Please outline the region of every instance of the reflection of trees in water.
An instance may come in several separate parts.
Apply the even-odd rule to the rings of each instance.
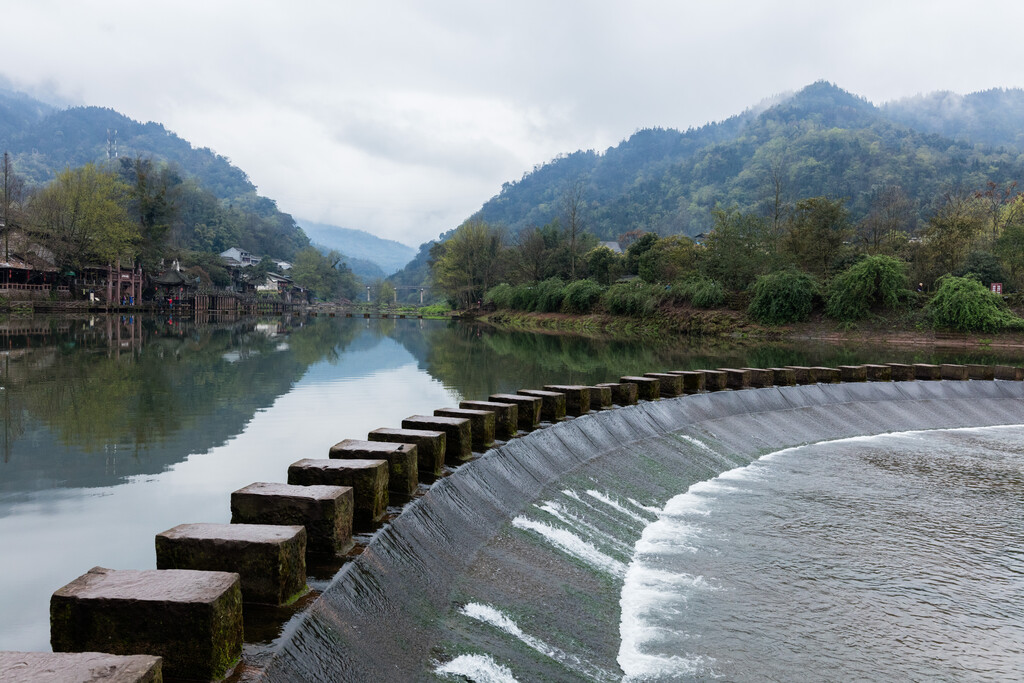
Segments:
[[[4,478],[44,470],[46,478],[63,478],[71,485],[104,485],[129,474],[158,472],[193,453],[204,453],[238,434],[257,411],[287,392],[311,364],[325,358],[335,360],[357,331],[327,320],[310,323],[286,321],[257,326],[254,321],[221,325],[175,325],[149,320],[141,322],[140,345],[127,351],[106,343],[106,333],[74,326],[65,334],[47,337],[43,348],[38,338],[18,353],[8,353],[3,367],[4,453]],[[109,477],[93,454],[104,454],[119,453],[118,476]],[[46,444],[45,453],[26,443],[20,443],[27,425],[35,440]]]
[[[929,347],[901,347],[858,344],[839,345],[817,342],[792,342],[752,343],[744,340],[677,337],[656,342],[593,339],[567,335],[501,331],[485,325],[453,324],[427,326],[420,335],[415,328],[397,328],[395,337],[421,361],[422,366],[433,376],[465,396],[476,399],[494,393],[558,383],[587,384],[616,380],[622,376],[662,370],[684,370],[721,367],[780,367],[790,365],[830,366],[892,362],[917,363],[1014,363],[1014,351],[936,349]]]

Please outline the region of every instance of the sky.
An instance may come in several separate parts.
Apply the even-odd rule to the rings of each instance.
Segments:
[[[367,231],[414,247],[458,225],[509,182],[561,154],[583,149],[605,150],[644,127],[686,128],[724,119],[769,98],[824,79],[877,103],[943,89],[965,94],[994,87],[1024,87],[1023,3],[901,0],[847,2],[752,0],[543,0],[412,0],[334,1],[186,0],[156,3],[136,0],[0,0],[3,50],[0,82],[38,97],[70,104],[110,107],[134,119],[159,122],[197,147],[209,147],[244,170],[262,193],[293,217]]]

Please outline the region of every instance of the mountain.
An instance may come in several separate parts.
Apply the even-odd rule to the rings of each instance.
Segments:
[[[918,130],[939,134],[955,140],[988,145],[997,148],[1003,146],[1024,152],[1024,89],[1003,89],[999,88],[962,95],[945,91],[898,100],[882,105],[882,111],[891,119]]]
[[[383,239],[362,230],[346,228],[299,219],[299,224],[313,242],[326,248],[335,250],[350,258],[349,265],[358,276],[360,272],[353,263],[366,262],[378,265],[383,274],[372,277],[383,277],[399,270],[409,262],[417,253],[413,248],[393,240]]]
[[[0,90],[0,150],[11,152],[15,172],[30,185],[43,185],[64,169],[94,163],[118,170],[123,168],[121,163],[137,158],[169,163],[173,170],[171,184],[178,183],[180,191],[190,193],[186,209],[181,212],[183,223],[174,227],[175,247],[218,252],[234,245],[261,255],[289,258],[298,250],[308,245],[308,238],[289,215],[280,211],[273,200],[259,195],[255,186],[242,170],[208,148],[197,148],[156,122],[139,123],[109,108],[91,107],[55,108],[23,94]],[[183,180],[188,180],[198,187],[184,186]]]
[[[854,222],[866,215],[876,194],[888,185],[901,185],[922,220],[928,216],[932,203],[946,191],[983,189],[988,181],[1004,184],[1024,179],[1024,161],[1016,151],[1024,109],[1020,91],[995,91],[965,98],[960,121],[930,98],[912,100],[881,108],[830,83],[820,82],[726,120],[682,132],[669,129],[645,129],[604,152],[578,151],[539,166],[518,181],[509,182],[472,217],[517,231],[563,219],[564,198],[570,185],[583,184],[584,227],[602,239],[611,239],[636,228],[657,233],[695,235],[711,228],[711,210],[719,206],[767,213],[776,197],[784,203],[815,196],[845,197]],[[954,139],[937,121],[962,132]],[[949,113],[943,118],[928,113],[939,110]],[[1012,105],[1002,118],[998,115],[1006,104]]]

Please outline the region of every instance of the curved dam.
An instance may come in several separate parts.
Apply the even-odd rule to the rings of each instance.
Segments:
[[[971,380],[822,384],[697,394],[591,413],[509,441],[439,481],[376,536],[361,555],[344,567],[310,609],[288,627],[281,646],[262,672],[265,681],[435,680],[449,676],[486,680],[642,680],[686,678],[686,668],[671,656],[665,658],[675,669],[648,668],[642,676],[631,671],[625,611],[633,608],[623,591],[638,542],[657,543],[646,531],[665,514],[667,504],[696,485],[755,462],[762,456],[798,446],[880,434],[1024,424],[1024,382]],[[1016,470],[988,480],[1016,495],[1024,486]]]

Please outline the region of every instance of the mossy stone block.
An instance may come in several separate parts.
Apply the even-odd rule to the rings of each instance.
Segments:
[[[418,468],[418,447],[414,444],[366,440],[346,439],[332,446],[329,450],[329,459],[356,460],[385,460],[388,464],[388,491],[402,498],[409,498],[417,491],[419,479]]]
[[[258,482],[231,493],[230,503],[232,524],[303,525],[306,531],[306,549],[308,554],[329,555],[333,556],[343,554],[351,548],[354,500],[353,487],[321,484],[304,485]]]
[[[490,395],[488,400],[494,402],[515,404],[518,408],[518,428],[524,431],[531,431],[537,428],[541,422],[542,398],[512,394],[499,393]]]
[[[388,428],[379,428],[369,433],[367,438],[371,441],[406,443],[416,445],[418,461],[418,472],[421,479],[440,476],[443,470],[446,440],[445,432],[438,430],[423,430]]]
[[[531,396],[541,398],[541,419],[550,422],[557,422],[565,419],[567,413],[566,402],[566,396],[564,393],[547,390],[526,390],[517,390],[518,395]]]
[[[446,435],[445,462],[451,465],[458,465],[472,458],[472,425],[470,419],[463,417],[451,417],[414,415],[403,420],[401,424],[403,429],[428,430],[444,431]]]
[[[304,526],[193,523],[179,525],[155,536],[157,568],[234,572],[240,575],[242,596],[245,602],[282,605],[306,588],[306,532]]]
[[[588,413],[590,409],[590,387],[579,385],[546,385],[542,388],[547,391],[552,391],[565,394],[566,400],[566,415],[577,417]]]
[[[7,683],[62,683],[66,682],[127,683],[162,683],[162,657],[146,655],[118,655],[94,652],[71,653],[67,652],[5,652],[0,652],[0,681]]]
[[[387,462],[381,459],[353,460],[303,459],[289,465],[287,477],[288,484],[298,486],[338,486],[352,488],[352,520],[354,528],[367,529],[383,518],[389,501],[388,490],[389,472]],[[307,535],[307,549],[309,544],[309,539]]]
[[[242,599],[239,576],[235,573],[187,570],[117,570],[95,567],[54,593],[50,600],[51,645],[54,652],[103,652],[119,655],[146,654],[163,658],[163,674],[171,679],[211,680],[223,678],[235,667],[241,655],[243,638]]]
[[[463,409],[491,411],[495,418],[495,438],[506,440],[513,438],[518,432],[519,409],[517,404],[505,402],[485,401],[461,401],[459,407]]]

